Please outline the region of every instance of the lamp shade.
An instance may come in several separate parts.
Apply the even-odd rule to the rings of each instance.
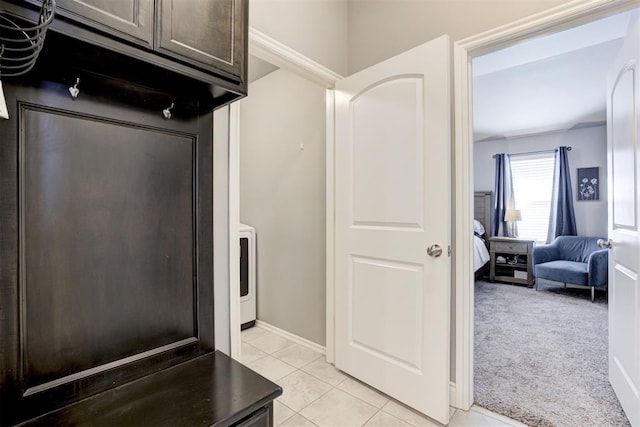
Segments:
[[[504,221],[513,222],[522,220],[521,211],[517,209],[506,209],[504,217]]]

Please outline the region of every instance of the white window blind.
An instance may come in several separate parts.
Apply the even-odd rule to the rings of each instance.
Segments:
[[[521,211],[522,220],[517,223],[519,238],[534,240],[539,243],[546,242],[549,221],[550,208],[552,193],[554,162],[554,152],[511,156],[511,166],[516,208]]]

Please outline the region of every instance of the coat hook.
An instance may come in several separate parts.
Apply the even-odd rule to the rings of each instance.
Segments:
[[[75,85],[71,87],[68,89],[71,96],[74,101],[78,96],[79,92],[78,86],[80,82],[80,79],[78,78],[77,77]]]
[[[166,120],[168,120],[172,118],[172,111],[170,111],[174,108],[175,104],[173,102],[170,106],[162,110],[163,118]]]

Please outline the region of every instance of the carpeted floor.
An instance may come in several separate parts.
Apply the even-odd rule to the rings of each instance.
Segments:
[[[477,281],[475,287],[475,369],[474,398],[477,405],[532,426],[630,426],[608,380],[607,317],[607,304],[605,291],[596,292],[596,302],[590,303],[590,290],[542,285],[539,290],[506,284]]]

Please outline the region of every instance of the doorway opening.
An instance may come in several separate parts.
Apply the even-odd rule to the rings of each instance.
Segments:
[[[569,146],[569,173],[573,188],[570,199],[573,203],[578,236],[607,239],[607,159],[606,74],[623,42],[632,14],[623,12],[552,34],[529,38],[519,44],[473,58],[473,149],[474,233],[485,237],[476,246],[474,297],[474,369],[473,400],[478,405],[529,424],[578,424],[628,423],[608,380],[607,297],[605,285],[595,292],[595,302],[591,303],[589,289],[535,278],[532,249],[548,243],[549,213],[553,190],[554,150],[561,146]],[[510,154],[507,191],[513,193],[501,214],[492,211],[504,187],[494,185],[504,177],[498,175],[495,157],[502,153]],[[496,215],[504,215],[506,232],[497,232]]]
[[[311,309],[313,313],[309,322],[299,322],[306,317],[298,312],[309,306],[310,298],[324,297],[325,288],[323,279],[325,246],[324,223],[324,146],[326,89],[342,77],[257,30],[249,28],[249,48],[251,97],[229,106],[229,178],[230,182],[229,221],[229,266],[231,287],[230,302],[230,344],[232,357],[243,361],[242,350],[241,324],[249,325],[253,321],[242,318],[242,301],[240,285],[241,275],[239,259],[241,254],[240,235],[241,223],[254,229],[255,300],[257,325],[280,337],[323,353],[325,316],[316,303]],[[315,272],[312,284],[298,279],[305,269]],[[301,210],[315,208],[310,216]],[[300,241],[299,235],[307,236],[305,241]]]

